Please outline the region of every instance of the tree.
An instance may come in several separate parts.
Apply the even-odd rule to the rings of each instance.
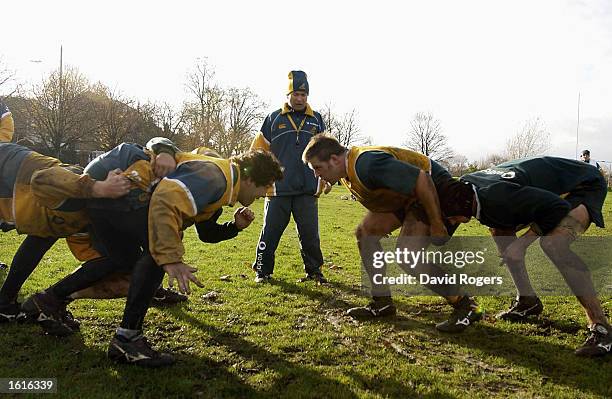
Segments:
[[[443,161],[453,156],[453,151],[447,146],[447,138],[442,132],[440,121],[435,119],[431,113],[416,113],[411,123],[411,130],[408,132],[407,137],[403,144],[413,150],[421,153],[437,161]]]
[[[134,141],[134,136],[137,123],[138,115],[136,111],[133,107],[134,101],[124,96],[117,90],[113,90],[102,84],[98,83],[92,90],[91,96],[95,102],[97,121],[97,130],[94,139],[98,149],[105,151],[109,151],[123,142],[130,141]]]
[[[133,132],[130,137],[130,140],[134,142],[144,144],[154,137],[164,136],[160,127],[159,122],[159,106],[154,103],[148,102],[144,103],[136,102],[134,109],[135,115],[137,116]],[[165,136],[174,140],[174,137]],[[176,143],[178,145],[180,141]]]
[[[164,102],[160,105],[155,107],[155,117],[156,123],[161,129],[161,135],[172,140],[176,145],[180,147],[184,145],[185,128],[186,116],[182,109],[178,111],[169,104]]]
[[[360,131],[358,120],[358,115],[356,109],[354,109],[349,112],[339,115],[333,112],[331,103],[327,103],[322,110],[321,115],[326,127],[326,132],[334,137],[345,147],[349,147],[358,144],[365,144],[371,141],[370,137],[363,136]]]
[[[32,94],[29,104],[29,109],[33,122],[32,140],[47,154],[62,159],[63,153],[74,151],[79,143],[86,137],[91,137],[96,130],[95,111],[86,95],[89,89],[89,84],[87,80],[76,68],[68,67],[61,73],[57,71],[52,72],[43,82],[32,89]]]
[[[546,129],[542,120],[539,118],[530,119],[525,122],[521,130],[514,136],[507,141],[506,146],[506,153],[505,155],[507,159],[519,159],[543,154],[549,150],[551,145],[550,136]]]
[[[3,99],[3,102],[7,105],[11,112],[14,120],[15,127],[13,142],[28,146],[32,146],[31,138],[33,135],[33,128],[34,122],[29,109],[29,99],[18,95],[14,95]]]
[[[214,72],[208,64],[206,59],[199,60],[194,69],[188,74],[186,86],[187,90],[191,97],[184,105],[183,113],[186,118],[186,132],[189,137],[188,140],[191,147],[205,146],[210,147],[213,145],[213,138],[217,134],[222,123],[222,117],[224,94],[223,90],[216,85],[214,81]]]
[[[335,114],[332,109],[332,103],[326,103],[321,110],[321,115],[324,123],[326,127],[326,132],[331,135],[337,138],[334,133],[335,127],[337,123]]]
[[[247,88],[240,89],[236,88],[230,88],[225,91],[224,100],[224,110],[223,125],[215,139],[216,149],[224,156],[228,157],[247,150],[261,122],[265,116],[264,114],[266,105],[257,95]]]
[[[446,159],[441,162],[443,166],[447,169],[452,176],[461,176],[467,172],[469,165],[467,157],[460,154],[456,154]]]
[[[5,97],[9,97],[15,94],[18,90],[18,86],[15,82],[15,71],[10,69],[6,64],[3,58],[0,55],[0,96]]]
[[[489,168],[507,161],[511,158],[506,155],[494,153],[486,156],[487,157],[482,158],[475,164],[477,169],[477,170],[481,170]]]

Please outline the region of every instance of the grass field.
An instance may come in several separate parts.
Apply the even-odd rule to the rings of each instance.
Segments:
[[[397,298],[399,314],[395,319],[359,323],[342,315],[347,308],[369,302],[360,293],[359,257],[352,233],[365,211],[357,202],[341,200],[342,189],[336,189],[320,202],[320,228],[326,275],[331,283],[326,286],[295,282],[303,274],[295,226],[290,225],[279,247],[273,284],[255,285],[250,265],[261,226],[262,201],[251,206],[257,213],[256,222],[236,239],[213,245],[200,243],[191,228],[186,235],[187,262],[199,268],[198,274],[206,288],[195,290],[187,304],[166,310],[151,309],[146,322],[146,334],[157,348],[177,353],[178,363],[169,369],[151,370],[113,364],[105,358],[107,345],[121,317],[124,300],[80,300],[69,307],[82,323],[81,332],[65,340],[44,335],[35,324],[0,325],[0,377],[57,377],[59,395],[63,397],[320,397],[429,397],[436,398],[471,397],[612,397],[612,356],[596,360],[575,358],[573,351],[586,337],[584,314],[573,297],[544,297],[545,310],[540,320],[519,325],[487,319],[460,335],[448,336],[437,332],[432,326],[450,313],[449,307],[436,297]],[[21,291],[24,297],[47,286],[78,266],[62,241],[49,253]],[[23,238],[13,233],[0,235],[0,259],[8,263]],[[488,314],[494,314],[508,306],[510,298],[479,298]],[[484,235],[487,231],[473,223],[459,229],[459,235]],[[612,228],[604,230],[592,228],[588,234],[612,235]],[[604,217],[612,224],[612,203],[607,202]],[[210,290],[219,293],[216,302],[202,298]],[[602,299],[608,315],[612,309],[611,297]]]

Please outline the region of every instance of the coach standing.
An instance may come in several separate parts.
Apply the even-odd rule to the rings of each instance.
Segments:
[[[321,115],[313,110],[307,102],[309,87],[306,73],[302,71],[291,71],[289,75],[288,102],[281,108],[268,115],[264,121],[261,130],[256,136],[250,149],[259,148],[271,151],[279,160],[284,168],[284,178],[275,184],[273,192],[269,192],[265,202],[264,221],[256,251],[256,257],[253,268],[256,272],[255,281],[259,283],[268,281],[273,273],[275,258],[275,251],[292,214],[296,224],[306,276],[301,281],[312,279],[320,283],[325,282],[321,269],[323,258],[320,247],[317,199],[324,186],[301,160],[301,155],[310,139],[315,135],[324,131],[325,126]]]

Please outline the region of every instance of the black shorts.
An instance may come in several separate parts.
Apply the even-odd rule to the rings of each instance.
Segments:
[[[602,214],[602,210],[607,194],[607,184],[603,175],[600,175],[597,179],[591,182],[580,185],[569,193],[564,199],[570,203],[572,210],[580,205],[584,205],[588,211],[591,221],[597,226],[603,228],[604,226],[604,219]]]

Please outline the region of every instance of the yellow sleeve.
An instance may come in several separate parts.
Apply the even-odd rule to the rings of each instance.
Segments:
[[[12,115],[8,114],[3,117],[0,121],[0,142],[9,142],[12,140],[14,133],[14,121]]]
[[[68,170],[61,166],[55,166],[34,172],[30,182],[32,192],[37,203],[41,206],[53,209],[59,208],[65,200],[72,198],[92,198],[94,181],[89,175],[80,175]]]
[[[167,264],[181,262],[185,252],[182,240],[182,232],[185,221],[194,218],[196,214],[195,206],[188,193],[177,181],[165,178],[161,181],[154,192],[150,201],[148,218],[149,238],[149,250],[156,263],[161,266]]]
[[[250,150],[261,149],[266,151],[270,151],[270,145],[269,141],[265,138],[262,132],[259,132],[255,137],[252,142],[250,148]]]

